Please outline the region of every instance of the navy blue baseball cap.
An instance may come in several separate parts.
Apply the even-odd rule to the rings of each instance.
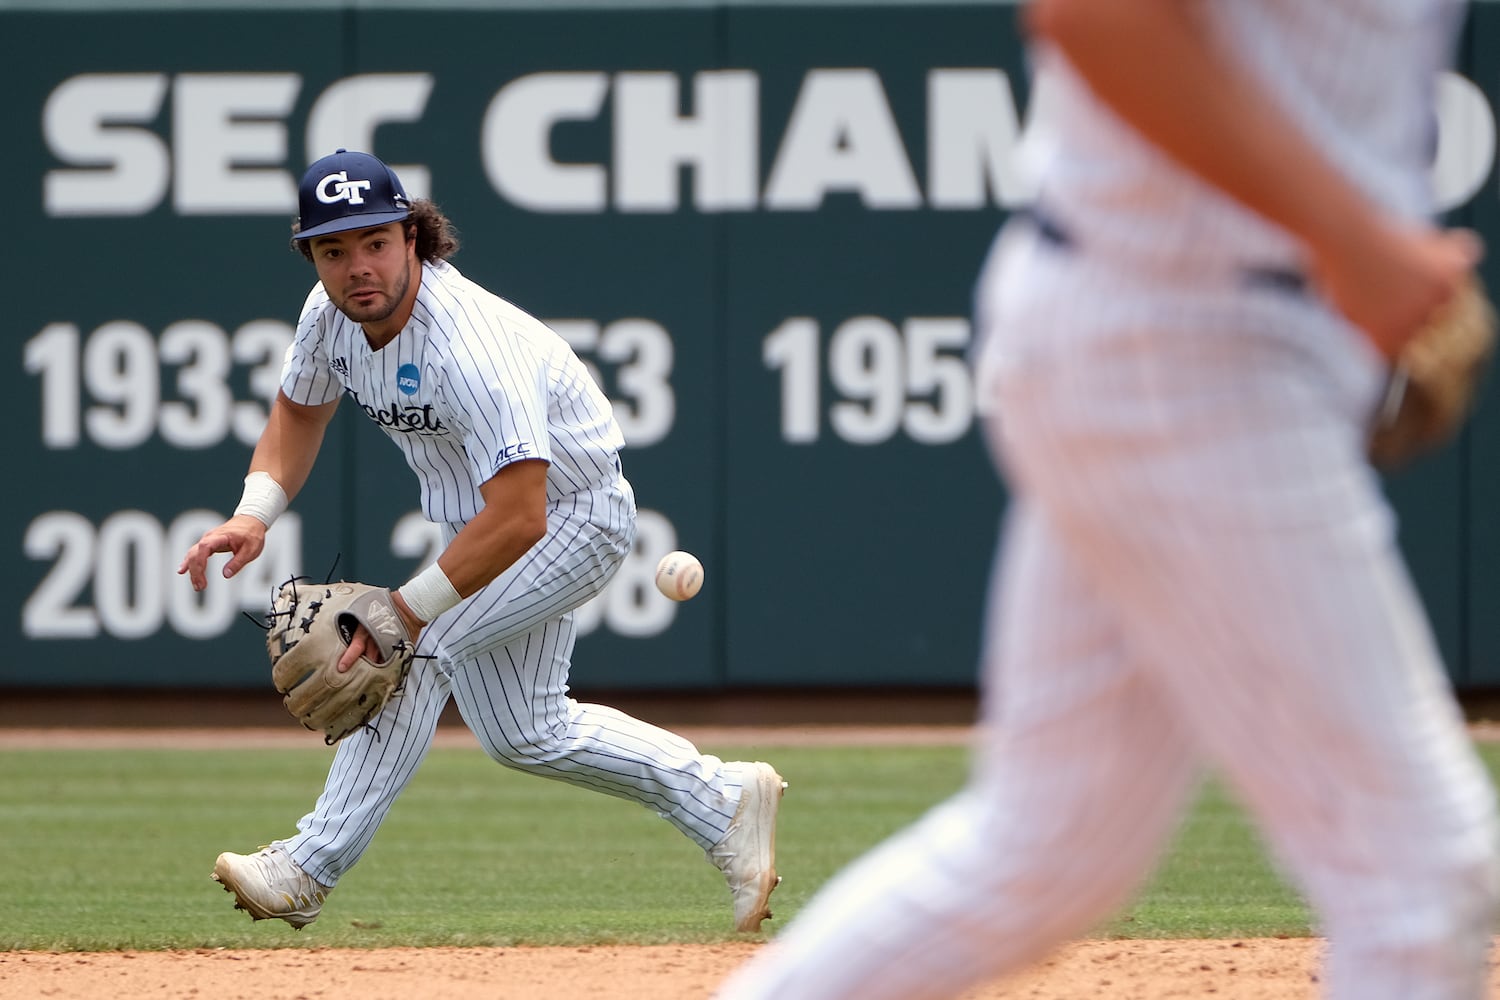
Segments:
[[[340,149],[312,163],[302,178],[299,189],[299,224],[295,238],[299,240],[350,230],[371,227],[404,220],[410,216],[410,202],[398,177],[387,165],[371,154]]]

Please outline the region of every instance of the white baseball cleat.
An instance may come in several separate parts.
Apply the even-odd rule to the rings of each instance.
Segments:
[[[297,866],[282,849],[274,847],[264,847],[251,856],[224,852],[218,857],[211,877],[234,895],[237,909],[247,910],[253,920],[282,919],[298,930],[316,919],[331,888],[322,885]]]
[[[759,931],[762,920],[772,917],[768,904],[771,893],[781,881],[775,870],[776,821],[781,797],[787,784],[768,763],[743,763],[743,792],[735,814],[723,839],[706,852],[709,858],[724,874],[733,897],[735,930],[745,932]]]

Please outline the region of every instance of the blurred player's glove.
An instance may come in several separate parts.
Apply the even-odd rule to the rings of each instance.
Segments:
[[[1419,455],[1443,445],[1455,435],[1468,418],[1496,344],[1496,313],[1477,277],[1461,287],[1455,295],[1405,347],[1393,367],[1388,387],[1369,440],[1369,456],[1375,465],[1386,470],[1398,468]]]
[[[366,723],[379,712],[406,677],[415,648],[387,589],[349,582],[318,584],[293,579],[280,588],[268,617],[267,649],[272,663],[272,680],[289,712],[309,730],[322,733],[330,746]],[[342,674],[336,667],[355,631],[362,624],[375,645]]]

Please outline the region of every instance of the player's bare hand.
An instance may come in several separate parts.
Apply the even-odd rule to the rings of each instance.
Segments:
[[[342,673],[350,670],[356,661],[368,651],[374,651],[378,656],[379,648],[363,625],[359,625],[355,630],[344,653],[337,664],[337,670]],[[398,592],[392,591],[392,603],[400,615],[411,642],[415,644],[418,636],[426,624],[415,617]]]
[[[206,568],[211,555],[229,552],[232,556],[223,567],[223,578],[229,579],[260,555],[264,547],[267,526],[257,518],[247,515],[237,515],[206,533],[188,551],[177,570],[178,574],[187,574],[195,591],[203,591],[207,585]]]
[[[1321,287],[1338,310],[1363,331],[1380,353],[1391,360],[1473,272],[1484,252],[1477,234],[1467,230],[1439,230],[1428,227],[1379,225],[1362,234],[1352,234],[1341,246],[1324,251],[1314,266]]]
[[[338,661],[337,669],[340,673],[347,672],[364,655],[367,650],[378,650],[374,643],[372,638],[363,625],[356,627],[345,651]]]

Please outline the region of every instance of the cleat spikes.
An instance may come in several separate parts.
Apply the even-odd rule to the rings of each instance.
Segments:
[[[315,920],[330,889],[318,883],[293,863],[279,848],[264,848],[255,855],[246,856],[229,853],[221,854],[211,877],[234,896],[235,909],[248,912],[253,921],[279,919],[298,929]]]

